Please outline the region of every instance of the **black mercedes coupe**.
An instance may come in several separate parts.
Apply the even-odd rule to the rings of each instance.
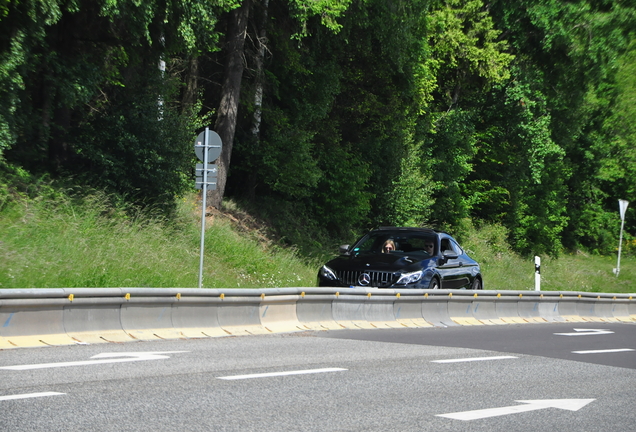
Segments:
[[[422,228],[381,227],[367,233],[352,246],[348,245],[340,245],[340,255],[322,266],[318,274],[318,285],[324,287],[367,287],[390,288],[446,289],[469,289],[478,290],[483,288],[483,281],[479,264],[467,254],[453,237],[446,233],[430,229]]]

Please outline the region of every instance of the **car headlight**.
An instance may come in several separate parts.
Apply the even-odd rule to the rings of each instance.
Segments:
[[[396,283],[396,284],[405,285],[417,282],[422,278],[423,271],[419,269],[419,271],[407,273],[402,274]]]
[[[335,274],[333,270],[326,266],[324,266],[320,269],[319,273],[321,277],[331,280],[337,280],[337,276]]]

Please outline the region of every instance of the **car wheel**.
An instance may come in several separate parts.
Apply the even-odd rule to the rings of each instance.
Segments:
[[[473,282],[471,288],[473,290],[481,290],[482,288],[482,283],[480,278],[476,277]]]
[[[438,278],[437,277],[433,277],[430,282],[428,290],[429,289],[440,289],[440,283]]]

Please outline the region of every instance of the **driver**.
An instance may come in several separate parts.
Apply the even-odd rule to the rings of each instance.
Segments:
[[[395,251],[396,248],[395,245],[394,241],[392,239],[387,239],[382,247],[382,253],[389,253]]]

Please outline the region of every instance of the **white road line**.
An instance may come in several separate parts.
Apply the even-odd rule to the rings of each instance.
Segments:
[[[608,334],[613,334],[614,332],[609,330],[603,329],[572,329],[576,332],[572,333],[554,333],[554,335],[573,336],[599,335]]]
[[[235,380],[256,378],[271,377],[308,374],[324,373],[341,371],[345,371],[348,369],[338,368],[324,368],[322,369],[303,370],[280,372],[266,373],[243,375],[217,377],[218,379],[229,380]]]
[[[466,362],[483,361],[496,360],[511,359],[515,359],[519,357],[513,356],[497,356],[493,357],[478,357],[470,358],[454,359],[438,360],[434,360],[430,362],[437,363],[451,363]]]
[[[42,392],[40,393],[35,393],[15,395],[4,396],[0,396],[0,401],[12,400],[21,399],[52,396],[59,395],[63,395],[66,393],[50,392]]]
[[[633,349],[621,348],[623,349],[616,349],[596,350],[576,351],[572,351],[572,353],[581,354],[585,354],[606,353],[627,352],[636,351]]]
[[[51,368],[66,367],[82,366],[100,364],[116,363],[166,359],[171,358],[163,354],[182,353],[188,351],[169,351],[167,352],[143,352],[121,353],[102,353],[91,357],[93,360],[53,363],[4,366],[0,367],[0,370],[27,370]]]

